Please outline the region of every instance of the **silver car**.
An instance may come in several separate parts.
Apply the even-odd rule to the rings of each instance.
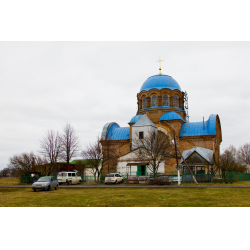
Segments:
[[[47,176],[43,176],[45,177],[40,177],[36,183],[35,181],[32,185],[32,188],[35,192],[37,188],[38,189],[49,190],[52,188],[55,188],[56,191],[58,188],[58,184],[59,186],[57,179],[53,178],[55,177]]]

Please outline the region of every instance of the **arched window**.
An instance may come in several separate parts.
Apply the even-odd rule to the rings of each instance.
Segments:
[[[157,96],[155,95],[154,94],[151,98],[151,106],[158,106],[157,101]]]
[[[146,108],[147,106],[147,101],[146,97],[143,97],[142,103],[143,101],[142,106],[142,108]]]
[[[174,96],[174,107],[179,107],[178,102],[178,96]]]
[[[166,95],[163,95],[163,106],[169,106],[169,99],[168,95],[164,94]]]

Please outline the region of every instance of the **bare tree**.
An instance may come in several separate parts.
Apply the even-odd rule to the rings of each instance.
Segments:
[[[105,166],[108,170],[108,174],[111,170],[112,172],[117,164],[117,162],[118,154],[116,144],[115,146],[114,141],[109,138],[106,138],[108,139],[102,141],[103,160],[103,169]]]
[[[3,177],[7,177],[11,175],[11,173],[10,168],[5,168],[1,170],[0,173],[0,178]]]
[[[166,160],[164,159],[172,154],[173,154],[174,147],[169,138],[163,133],[159,131],[153,131],[148,133],[143,139],[139,139],[139,135],[136,135],[136,137],[133,141],[134,148],[134,152],[137,158],[141,161],[146,162],[148,163],[148,167],[154,174],[155,175],[158,171],[160,164]]]
[[[61,154],[62,146],[61,140],[58,132],[54,133],[56,132],[52,130],[49,130],[45,136],[44,136],[40,142],[40,149],[39,153],[45,157],[46,159],[50,164],[50,168],[49,172],[52,173],[55,168],[55,164],[58,160]]]
[[[42,165],[47,163],[46,159],[43,159],[39,156],[34,155],[34,153],[32,152],[30,153],[23,153],[20,155],[15,155],[12,157],[10,157],[8,166],[11,170],[16,172],[19,176],[24,174],[28,174],[32,171],[32,167],[39,166],[37,165]]]
[[[250,163],[250,143],[247,143],[242,146],[241,145],[237,151],[237,157],[238,161],[244,165],[244,164],[249,165]]]
[[[223,177],[221,178],[225,178],[225,175],[226,171],[233,172],[245,172],[246,168],[245,163],[243,164],[239,161],[238,161],[236,152],[237,152],[235,147],[231,145],[220,155],[218,166],[217,166],[221,176]]]
[[[102,170],[103,165],[102,164],[103,159],[102,144],[101,146],[99,135],[96,140],[93,144],[90,144],[88,145],[86,150],[84,151],[82,151],[81,155],[85,161],[85,164],[89,167],[93,174],[97,173],[97,179],[99,182],[100,178],[100,174]]]
[[[75,130],[70,124],[66,124],[64,128],[63,127],[63,132],[61,136],[60,135],[61,141],[61,152],[60,157],[61,159],[66,161],[67,163],[67,172],[69,168],[69,163],[72,158],[78,156],[78,154],[80,150],[79,139],[77,135],[76,134]]]

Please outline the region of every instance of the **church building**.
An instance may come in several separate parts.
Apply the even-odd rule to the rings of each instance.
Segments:
[[[183,92],[178,82],[171,76],[162,74],[160,64],[159,74],[151,76],[142,84],[137,96],[137,113],[129,119],[127,127],[120,127],[118,123],[114,122],[109,122],[104,125],[101,136],[101,142],[104,150],[111,145],[113,150],[117,152],[117,161],[107,168],[108,164],[104,164],[103,172],[117,172],[124,173],[133,172],[148,173],[147,163],[139,162],[133,153],[133,140],[136,133],[151,130],[156,130],[160,133],[165,133],[172,141],[174,138],[174,132],[178,147],[183,156],[200,160],[194,163],[194,172],[207,173],[218,161],[220,153],[220,144],[222,141],[222,135],[220,121],[218,114],[211,114],[206,121],[194,122],[189,122],[188,112],[187,93]],[[175,163],[176,165],[176,159],[172,157],[166,157],[165,162],[160,165],[158,172],[163,173],[172,172],[176,172]],[[178,163],[183,163],[181,158]],[[163,60],[158,59],[159,64]],[[195,153],[198,157],[194,157]]]

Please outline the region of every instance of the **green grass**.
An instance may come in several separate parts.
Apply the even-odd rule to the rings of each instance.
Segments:
[[[19,178],[11,177],[4,177],[0,178],[0,185],[18,185],[20,184],[20,180]]]
[[[77,189],[66,189],[60,188],[57,190],[32,192],[34,191],[30,188],[0,188],[0,206],[5,207],[88,207],[240,207],[250,207],[250,188],[199,188],[195,189],[191,188],[181,188],[151,189],[144,188],[138,189],[123,188],[125,189],[113,188],[103,189],[99,188]]]

